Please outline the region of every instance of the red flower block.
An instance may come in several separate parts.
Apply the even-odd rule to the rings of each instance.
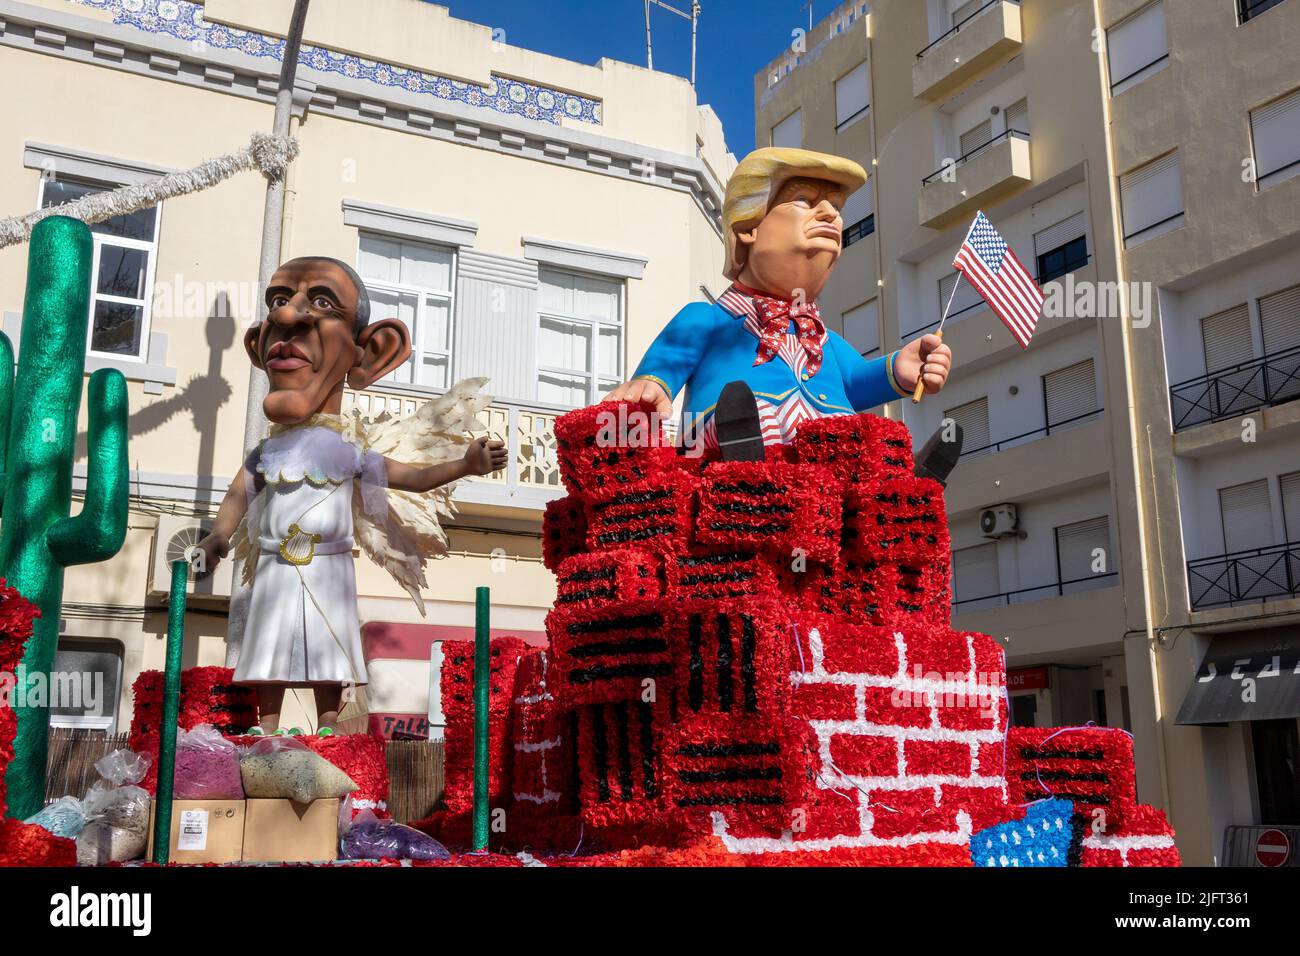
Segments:
[[[747,551],[715,547],[697,547],[690,548],[684,553],[669,555],[665,563],[665,594],[668,601],[674,603],[685,600],[705,598],[730,598],[750,596],[779,596],[777,580],[769,562]]]
[[[668,681],[672,671],[669,638],[671,628],[665,608],[660,601],[631,601],[619,606],[599,608],[556,608],[547,615],[546,626],[552,654],[553,677],[550,690],[563,710],[583,705],[610,703],[639,699],[645,689],[645,680]]]
[[[788,560],[799,553],[814,561],[833,562],[839,554],[842,506],[838,483],[828,472],[814,465],[767,461],[763,462],[719,462],[706,469],[701,478],[699,515],[696,536],[701,543],[758,550],[779,560]]]
[[[545,506],[542,523],[542,545],[544,566],[553,572],[557,571],[561,563],[570,556],[582,553],[586,550],[586,517],[584,504],[579,497],[570,496],[549,501]]]
[[[1011,727],[1008,732],[1006,750],[1006,772],[1009,798],[1012,803],[1024,803],[1049,797],[1059,797],[1073,801],[1076,815],[1081,815],[1090,830],[1095,820],[1106,833],[1117,832],[1137,804],[1132,739],[1123,729],[1099,727],[1055,728]]]
[[[658,452],[668,445],[653,405],[607,401],[596,405],[577,409],[555,419],[553,426],[562,479],[570,492],[578,495],[610,497],[628,485],[635,485],[664,470],[665,458]]]
[[[443,709],[447,722],[444,735],[445,801],[453,812],[467,812],[473,805],[474,645],[472,641],[449,641],[444,644],[444,661],[440,681]],[[517,668],[528,647],[521,639],[513,637],[492,638],[489,645],[489,800],[494,807],[504,805],[510,797],[511,748],[507,730]]]
[[[605,827],[648,821],[662,810],[663,788],[661,752],[666,708],[662,705],[635,701],[585,706],[578,710],[578,743],[577,752],[582,819],[592,826]]]
[[[75,840],[55,836],[39,825],[27,824],[8,818],[0,818],[0,867],[77,866]]]
[[[661,597],[662,589],[659,557],[651,552],[632,548],[571,556],[563,561],[557,572],[558,582],[555,606],[590,607],[624,603],[635,600],[653,600]]]
[[[691,601],[683,605],[673,635],[673,683],[679,715],[705,714],[745,716],[764,715],[773,717],[783,713],[790,672],[789,653],[793,637],[786,617],[776,599],[743,599]]]
[[[823,465],[844,483],[853,484],[879,479],[912,476],[914,467],[910,433],[902,422],[868,414],[833,416],[810,420],[801,424],[792,443],[794,457],[797,461]]]
[[[612,497],[588,497],[586,506],[587,544],[590,550],[597,551],[628,548],[648,548],[660,553],[682,552],[690,544],[697,480],[686,472],[671,471],[655,475],[635,483],[621,486]]]
[[[946,568],[949,564],[951,547],[943,497],[943,487],[937,482],[927,478],[907,477],[855,486],[845,495],[844,546],[848,553],[880,563],[942,564]]]
[[[750,834],[756,829],[775,835],[796,824],[795,811],[803,807],[810,794],[812,757],[816,749],[811,730],[804,721],[786,718],[721,718],[711,715],[697,715],[680,721],[667,736],[665,755],[668,804],[699,828],[706,828],[710,813],[720,810],[731,824]]]

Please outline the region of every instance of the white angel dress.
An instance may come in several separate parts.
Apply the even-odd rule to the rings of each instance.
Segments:
[[[448,542],[438,517],[453,515],[452,483],[420,495],[387,489],[385,458],[424,466],[462,457],[472,429],[480,429],[476,414],[491,401],[479,392],[486,379],[466,379],[407,418],[395,419],[385,412],[372,421],[356,410],[344,416],[317,414],[298,426],[275,426],[256,454],[256,480],[260,486],[233,541],[236,556],[244,560],[244,581],[253,585],[243,642],[233,679],[239,683],[366,685],[367,681],[357,604],[353,547],[357,546],[394,576],[425,614],[420,589],[426,586],[425,560],[445,554]]]

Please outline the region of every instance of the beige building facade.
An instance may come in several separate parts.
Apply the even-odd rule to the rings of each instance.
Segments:
[[[540,640],[555,581],[540,563],[540,516],[546,502],[561,495],[550,425],[558,414],[596,399],[624,377],[668,318],[719,280],[723,254],[718,223],[723,185],[733,166],[716,116],[681,78],[610,60],[587,66],[513,47],[489,27],[452,19],[445,8],[412,0],[354,3],[314,0],[308,17],[291,130],[302,150],[287,175],[282,257],[324,253],[354,264],[368,284],[375,315],[399,315],[414,329],[415,353],[409,365],[365,393],[349,393],[345,406],[407,413],[460,378],[485,374],[494,401],[483,424],[511,450],[507,473],[461,485],[449,556],[430,565],[426,620],[383,571],[359,558],[358,589],[371,669],[369,710],[388,715],[385,732],[437,733],[437,702],[429,683],[441,639],[472,635],[475,587],[491,587],[494,631]],[[108,702],[99,716],[72,706],[55,722],[125,731],[131,717],[130,683],[141,670],[163,665],[168,564],[198,538],[240,463],[249,370],[241,333],[263,313],[257,279],[265,180],[245,172],[215,187],[98,226],[88,368],[118,367],[129,379],[131,515],[125,547],[109,562],[70,569],[66,577],[59,668],[102,673]],[[270,131],[279,64],[276,32],[288,25],[291,1],[0,0],[0,79],[9,91],[0,125],[0,205],[9,216],[123,184],[143,182],[244,147],[253,133]],[[229,568],[192,587],[186,622],[186,666],[224,663]],[[6,334],[19,341],[27,247],[0,250],[0,304]],[[312,704],[304,692],[291,721],[307,727]],[[75,487],[85,479],[83,435]]]
[[[1186,863],[1230,863],[1253,854],[1249,826],[1300,826],[1296,705],[1300,696],[1300,264],[1300,68],[1291,54],[1300,38],[1300,4],[1293,0],[849,0],[755,76],[757,145],[798,145],[853,157],[875,174],[845,215],[847,249],[821,301],[824,316],[866,355],[885,353],[934,328],[951,300],[945,332],[957,369],[942,395],[887,408],[910,425],[918,446],[948,419],[963,425],[966,449],[946,492],[954,546],[954,625],[998,636],[1007,647],[1013,722],[1047,726],[1101,723],[1134,734],[1140,799],[1167,809]],[[950,264],[977,209],[984,211],[1049,295],[1032,346],[1024,351]]]

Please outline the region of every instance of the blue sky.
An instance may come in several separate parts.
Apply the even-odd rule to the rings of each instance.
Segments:
[[[729,148],[740,157],[754,146],[753,76],[791,41],[792,30],[809,25],[805,0],[703,0],[698,43],[697,82],[699,101],[710,104],[723,120]],[[436,0],[458,18],[505,30],[506,43],[593,65],[603,56],[645,65],[644,13],[642,0]],[[652,5],[651,16],[656,69],[690,76],[690,22]],[[827,15],[836,5],[836,0],[814,0],[814,19]],[[679,9],[689,10],[690,0],[667,0]]]

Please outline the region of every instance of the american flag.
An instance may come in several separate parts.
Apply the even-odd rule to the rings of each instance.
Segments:
[[[1041,289],[981,210],[976,216],[953,264],[971,283],[1023,348],[1027,348],[1040,316],[1045,297]]]

